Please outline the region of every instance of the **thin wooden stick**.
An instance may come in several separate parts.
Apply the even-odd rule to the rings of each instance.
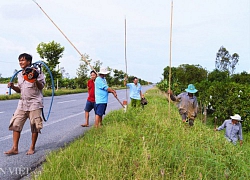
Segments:
[[[214,127],[216,130],[217,122],[217,117],[215,115],[215,120]]]
[[[125,108],[125,107],[118,98],[119,97],[113,96],[116,98],[123,108]]]

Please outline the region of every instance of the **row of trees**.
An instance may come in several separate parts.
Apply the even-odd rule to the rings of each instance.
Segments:
[[[246,72],[242,72],[234,75],[235,68],[239,60],[239,55],[235,53],[232,57],[227,50],[223,47],[221,47],[216,55],[215,66],[216,68],[211,72],[209,72],[204,68],[199,65],[195,65],[183,64],[178,67],[171,67],[171,89],[177,94],[181,93],[186,89],[188,84],[194,84],[199,91],[195,94],[198,98],[201,109],[209,114],[210,116],[218,118],[217,123],[220,124],[231,115],[237,113],[241,115],[244,120],[243,125],[244,130],[250,131],[250,85],[250,75]],[[164,79],[157,85],[161,90],[165,91],[168,89],[169,67],[165,67],[163,74]]]
[[[87,82],[89,79],[89,74],[90,70],[87,63],[81,59],[80,60],[79,67],[76,71],[77,78],[70,78],[64,67],[58,68],[60,63],[60,58],[62,58],[65,48],[58,43],[54,41],[47,43],[41,42],[37,47],[37,52],[42,60],[44,61],[49,68],[53,77],[54,82],[57,82],[59,88],[73,88],[71,89],[80,88],[87,88]],[[128,76],[128,82],[132,82],[133,76],[127,74],[121,70],[115,69],[108,67],[108,68],[111,73],[106,76],[107,81],[110,86],[123,86],[123,81],[126,76]],[[98,60],[93,62],[89,55],[85,54],[85,58],[89,63],[93,64],[92,66],[96,72],[99,72],[102,65],[102,62]],[[51,88],[51,78],[49,73],[47,69],[43,68],[44,73],[46,77],[46,84],[47,88]],[[2,78],[0,73],[0,83],[8,83],[10,78]],[[148,82],[140,78],[140,83],[145,86]],[[14,73],[17,71],[15,69]]]
[[[80,62],[79,67],[76,71],[76,73],[77,77],[75,78],[70,79],[65,72],[66,72],[63,66],[59,69],[60,68],[55,69],[60,63],[59,59],[63,56],[64,47],[63,47],[58,43],[57,43],[53,41],[52,42],[46,43],[40,43],[37,48],[37,51],[40,56],[46,63],[49,66],[55,81],[57,78],[59,87],[74,88],[86,88],[87,86],[87,82],[89,79],[89,73],[90,71],[87,65],[93,63],[92,67],[94,68],[97,73],[99,71],[101,66],[102,66],[102,62],[98,60],[93,62],[89,55],[85,54],[84,59],[89,63],[87,63],[82,59],[80,59]],[[110,68],[112,67],[108,67],[108,68],[111,73],[106,76],[106,79],[110,87],[111,86],[121,86],[123,85],[123,81],[126,75],[128,76],[128,80],[132,81],[132,76],[128,75],[124,72],[122,70],[114,69]],[[47,71],[48,70],[45,70],[46,78],[47,85],[50,86],[50,81],[51,83],[50,77]],[[140,79],[140,83],[143,85],[147,84],[146,80]]]

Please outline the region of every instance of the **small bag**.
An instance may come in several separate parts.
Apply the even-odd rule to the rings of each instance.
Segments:
[[[143,105],[147,105],[148,103],[147,99],[145,97],[141,99],[141,104]]]

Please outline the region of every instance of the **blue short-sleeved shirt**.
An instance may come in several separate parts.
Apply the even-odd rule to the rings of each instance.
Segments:
[[[95,81],[95,98],[96,104],[107,103],[108,103],[108,90],[107,92],[108,86],[105,78],[99,77],[97,77]]]
[[[140,83],[136,83],[138,84],[136,85],[133,83],[127,83],[127,87],[131,88],[130,89],[130,98],[140,100],[141,98],[140,94],[141,90],[141,86]]]

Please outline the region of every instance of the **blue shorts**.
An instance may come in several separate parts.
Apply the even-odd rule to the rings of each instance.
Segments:
[[[103,103],[101,104],[96,104],[95,109],[95,114],[101,116],[105,115],[106,107],[107,107],[107,103]]]
[[[90,112],[93,108],[95,112],[95,102],[91,102],[87,100],[85,107],[84,111],[85,110],[86,112]]]

